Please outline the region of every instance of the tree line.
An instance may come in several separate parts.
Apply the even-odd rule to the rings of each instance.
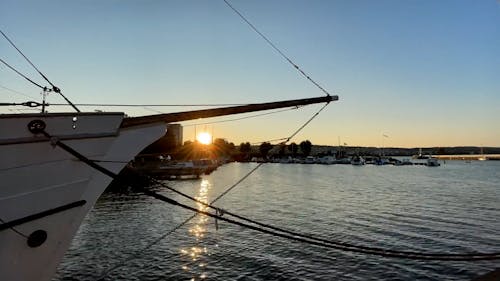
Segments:
[[[265,159],[271,156],[276,156],[281,158],[288,155],[293,157],[300,156],[306,157],[310,155],[312,147],[312,144],[308,139],[297,144],[293,142],[287,145],[285,144],[280,144],[274,145],[268,142],[264,142],[257,146],[252,149],[252,145],[248,142],[242,143],[239,146],[239,151],[241,155],[245,158],[257,157],[261,157]]]
[[[217,138],[212,143],[207,145],[199,143],[198,141],[185,141],[182,145],[178,146],[174,145],[170,142],[157,143],[143,150],[140,154],[166,154],[170,155],[172,159],[179,160],[210,158],[225,158],[238,161],[247,161],[254,157],[266,158],[271,157],[283,157],[290,156],[294,157],[301,156],[305,157],[310,155],[313,144],[308,140],[303,141],[298,144],[294,142],[287,144],[278,144],[274,145],[269,142],[264,142],[257,145],[253,145],[248,142],[243,142],[238,146],[233,143],[221,138]]]

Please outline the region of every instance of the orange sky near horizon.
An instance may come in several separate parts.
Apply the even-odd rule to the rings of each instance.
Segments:
[[[340,96],[291,140],[297,143],[307,139],[317,145],[336,145],[346,143],[351,146],[394,147],[436,147],[471,146],[500,147],[500,85],[498,77],[500,61],[500,4],[496,1],[414,1],[411,6],[405,1],[388,0],[376,1],[286,1],[253,1],[233,0],[232,5],[239,10],[296,65],[331,94]],[[5,0],[0,2],[1,28],[45,75],[74,103],[154,105],[219,104],[243,104],[317,97],[325,94],[303,75],[245,23],[222,1],[149,1],[121,0],[119,5],[111,1],[41,1]],[[312,105],[298,109],[254,118],[208,125],[216,138],[224,138],[236,144],[247,141],[253,143],[288,137],[317,112],[322,105]],[[41,101],[40,90],[5,66],[0,64],[0,102],[18,103],[30,100]],[[82,111],[123,111],[132,116],[182,111],[202,108],[186,106],[161,107],[155,106],[125,107],[83,106]],[[47,85],[44,80],[6,40],[0,40],[0,49],[4,60],[35,81]],[[184,140],[194,139],[194,128],[186,125],[241,118],[250,114],[184,122]],[[30,109],[15,107],[1,107],[0,113],[25,113]],[[51,94],[47,97],[49,103],[66,103],[61,97]],[[52,106],[49,111],[71,111],[71,108]],[[40,20],[40,15],[58,14]]]

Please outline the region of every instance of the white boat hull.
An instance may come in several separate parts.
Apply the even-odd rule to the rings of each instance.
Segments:
[[[24,281],[39,280],[50,280],[82,221],[110,182],[110,178],[90,167],[59,147],[53,146],[45,136],[32,134],[26,126],[33,119],[43,120],[47,124],[46,131],[52,136],[58,137],[66,144],[90,159],[110,162],[99,163],[116,174],[142,149],[165,133],[165,125],[160,123],[120,129],[123,114],[82,114],[72,115],[64,114],[26,115],[16,116],[10,115],[0,116],[0,223],[10,222],[75,202],[84,202],[82,206],[77,206],[0,231],[0,280]],[[45,231],[47,237],[39,246],[33,247],[27,244],[28,237],[37,230]],[[78,120],[73,123],[73,116],[77,116]]]

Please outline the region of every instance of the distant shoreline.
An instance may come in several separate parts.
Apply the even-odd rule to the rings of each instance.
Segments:
[[[346,154],[375,155],[396,156],[411,156],[420,154],[425,155],[461,155],[465,156],[476,155],[483,155],[500,154],[500,147],[485,147],[469,146],[447,147],[433,147],[411,148],[383,147],[385,148],[375,147],[349,146],[338,146],[316,145],[312,145],[311,154],[313,155],[329,153],[340,150],[345,151]]]

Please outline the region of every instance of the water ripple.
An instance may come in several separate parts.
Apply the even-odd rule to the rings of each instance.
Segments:
[[[414,251],[443,252],[500,251],[500,163],[489,161],[480,165],[466,165],[449,160],[446,165],[436,168],[375,166],[355,167],[348,165],[289,165],[267,164],[219,201],[217,205],[236,213],[291,230],[315,235],[323,238],[363,245]],[[106,280],[469,280],[498,266],[497,262],[439,262],[400,260],[338,251],[285,240],[221,222],[217,231],[214,220],[206,217],[197,217],[185,226],[140,254],[109,275]],[[105,194],[85,220],[59,268],[54,280],[91,280],[98,277],[100,273],[140,250],[190,216],[189,212],[145,197],[133,194]],[[219,168],[215,173],[200,180],[175,182],[168,183],[181,191],[209,202],[253,168],[255,164],[232,163]],[[190,203],[165,189],[158,191],[181,202]]]

